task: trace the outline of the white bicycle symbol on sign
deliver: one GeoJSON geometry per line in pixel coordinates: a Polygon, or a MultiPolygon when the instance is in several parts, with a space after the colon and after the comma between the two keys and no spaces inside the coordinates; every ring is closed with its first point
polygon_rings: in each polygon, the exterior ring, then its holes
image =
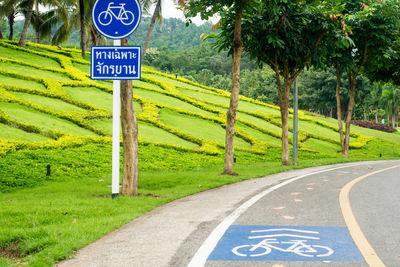
{"type": "Polygon", "coordinates": [[[119,5],[114,5],[113,7],[114,2],[110,2],[108,6],[107,10],[101,12],[98,17],[98,20],[101,25],[106,26],[110,24],[113,20],[113,18],[114,18],[118,20],[123,24],[125,25],[129,25],[133,23],[134,19],[134,15],[131,11],[127,10],[126,11],[124,5],[126,4],[122,3],[119,5]]]}
{"type": "MultiPolygon", "coordinates": [[[[333,249],[327,246],[316,245],[312,245],[306,244],[307,240],[299,239],[294,239],[287,241],[279,241],[275,238],[265,238],[266,237],[295,237],[311,239],[319,239],[318,237],[302,236],[290,234],[274,234],[276,235],[256,236],[250,236],[249,239],[264,238],[263,240],[256,244],[251,244],[241,245],[236,247],[231,250],[235,255],[243,257],[255,257],[267,255],[272,252],[273,249],[278,251],[290,253],[294,253],[300,256],[307,257],[328,257],[334,253],[333,249]]],[[[268,232],[274,230],[263,230],[259,231],[251,231],[251,233],[262,232],[268,232]]],[[[307,232],[316,234],[320,234],[318,232],[304,231],[300,232],[307,232]]],[[[297,230],[290,229],[290,231],[301,231],[297,230]]]]}

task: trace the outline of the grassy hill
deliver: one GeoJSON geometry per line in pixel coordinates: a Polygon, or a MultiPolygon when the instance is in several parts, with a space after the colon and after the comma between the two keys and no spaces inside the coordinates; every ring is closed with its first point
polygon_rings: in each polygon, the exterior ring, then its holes
{"type": "MultiPolygon", "coordinates": [[[[142,68],[142,80],[133,82],[133,89],[135,109],[139,124],[140,152],[140,197],[110,199],[112,110],[112,83],[107,81],[92,81],[89,77],[90,61],[81,58],[80,51],[28,43],[26,49],[17,47],[15,42],[0,41],[0,193],[0,266],[24,263],[40,266],[48,266],[70,255],[74,251],[149,210],[177,198],[221,185],[289,169],[295,167],[280,167],[280,108],[240,96],[235,145],[237,162],[235,168],[242,176],[236,177],[219,176],[223,166],[225,114],[229,104],[229,92],[208,87],[146,67],[142,68]],[[46,175],[46,165],[51,165],[52,171],[51,177],[46,175]]],[[[306,112],[300,112],[300,166],[304,167],[345,161],[340,156],[339,136],[335,120],[306,112]]],[[[400,158],[400,134],[383,132],[352,126],[350,160],[358,160],[400,158]]]]}

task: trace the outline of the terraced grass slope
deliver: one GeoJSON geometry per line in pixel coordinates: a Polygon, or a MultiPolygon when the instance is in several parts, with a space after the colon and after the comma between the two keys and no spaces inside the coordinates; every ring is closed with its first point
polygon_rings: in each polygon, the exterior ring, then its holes
{"type": "MultiPolygon", "coordinates": [[[[81,58],[78,50],[33,44],[28,44],[26,49],[17,47],[14,42],[0,40],[0,155],[16,150],[27,148],[32,149],[75,146],[88,143],[111,142],[112,83],[107,81],[92,81],[89,76],[90,62],[81,58]]],[[[223,153],[225,116],[229,103],[229,93],[222,90],[206,87],[182,78],[160,73],[148,67],[143,67],[141,81],[133,81],[134,102],[139,124],[139,137],[142,144],[152,143],[157,146],[170,147],[180,150],[213,155],[223,153]]],[[[280,147],[280,114],[277,106],[265,104],[245,97],[240,97],[237,131],[235,144],[237,150],[262,154],[268,152],[269,147],[280,147]]],[[[325,154],[335,154],[340,150],[339,137],[335,120],[319,117],[310,113],[300,112],[300,149],[325,154]]],[[[371,130],[353,127],[351,148],[362,148],[375,136],[400,145],[400,135],[380,133],[371,130]]]]}

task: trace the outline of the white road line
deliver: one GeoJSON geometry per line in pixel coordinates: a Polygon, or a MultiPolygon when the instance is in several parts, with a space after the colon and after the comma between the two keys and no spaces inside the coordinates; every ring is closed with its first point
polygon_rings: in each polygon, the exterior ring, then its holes
{"type": "Polygon", "coordinates": [[[216,246],[219,241],[226,231],[238,217],[240,217],[245,211],[259,200],[268,194],[288,184],[308,176],[340,169],[363,165],[367,163],[363,162],[362,163],[349,165],[345,166],[332,168],[324,170],[318,171],[303,175],[295,177],[279,184],[269,188],[254,196],[240,206],[236,209],[221,222],[211,233],[198,250],[192,259],[187,266],[190,267],[200,267],[204,266],[209,256],[216,246]]]}
{"type": "Polygon", "coordinates": [[[275,229],[259,230],[252,230],[251,233],[257,233],[266,232],[287,231],[296,232],[305,233],[320,234],[320,233],[315,231],[311,231],[296,229],[290,229],[283,228],[279,229],[275,229]]]}
{"type": "Polygon", "coordinates": [[[311,239],[318,240],[321,238],[309,236],[294,235],[290,234],[274,234],[276,235],[272,235],[256,236],[250,236],[249,239],[257,239],[262,238],[279,237],[293,237],[300,238],[311,239]]]}

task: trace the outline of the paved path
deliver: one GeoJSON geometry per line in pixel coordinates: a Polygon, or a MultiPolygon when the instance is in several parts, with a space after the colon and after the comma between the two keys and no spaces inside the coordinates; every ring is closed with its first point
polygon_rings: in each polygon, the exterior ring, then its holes
{"type": "MultiPolygon", "coordinates": [[[[191,262],[193,266],[276,266],[312,266],[327,265],[328,261],[334,266],[345,266],[343,262],[334,262],[338,253],[337,244],[328,238],[335,236],[342,236],[350,246],[347,251],[352,251],[347,266],[365,266],[365,261],[351,239],[341,212],[338,196],[344,185],[358,177],[382,169],[400,164],[400,161],[387,161],[383,162],[365,162],[326,166],[286,172],[265,177],[246,181],[204,192],[178,200],[158,208],[138,218],[78,252],[76,258],[59,263],[60,266],[186,266],[191,262]],[[254,257],[249,261],[247,256],[250,246],[240,247],[248,241],[247,234],[253,231],[272,231],[274,226],[288,228],[282,230],[298,233],[295,235],[315,234],[326,244],[313,243],[312,248],[318,248],[320,256],[330,254],[325,262],[304,261],[298,260],[310,256],[304,241],[293,245],[292,251],[280,251],[281,255],[270,253],[262,260],[253,261],[254,257]],[[236,243],[229,241],[225,247],[216,244],[222,240],[229,240],[230,236],[223,236],[228,228],[233,238],[237,238],[234,230],[242,231],[243,238],[236,243]],[[238,246],[235,256],[240,260],[232,258],[219,259],[218,252],[226,255],[238,246]],[[210,260],[205,262],[211,253],[210,260]]],[[[391,238],[391,231],[400,232],[392,223],[393,216],[399,208],[400,201],[392,201],[399,184],[399,167],[366,179],[355,185],[348,202],[352,204],[356,218],[360,217],[359,223],[370,241],[376,245],[376,250],[384,259],[399,265],[400,261],[388,248],[400,244],[400,239],[391,238]],[[380,233],[376,235],[376,224],[380,225],[379,229],[389,239],[382,239],[380,233]],[[388,183],[381,182],[387,173],[392,173],[388,183]],[[383,217],[383,223],[377,217],[383,217]]],[[[270,245],[260,246],[257,253],[262,255],[270,245]]]]}

